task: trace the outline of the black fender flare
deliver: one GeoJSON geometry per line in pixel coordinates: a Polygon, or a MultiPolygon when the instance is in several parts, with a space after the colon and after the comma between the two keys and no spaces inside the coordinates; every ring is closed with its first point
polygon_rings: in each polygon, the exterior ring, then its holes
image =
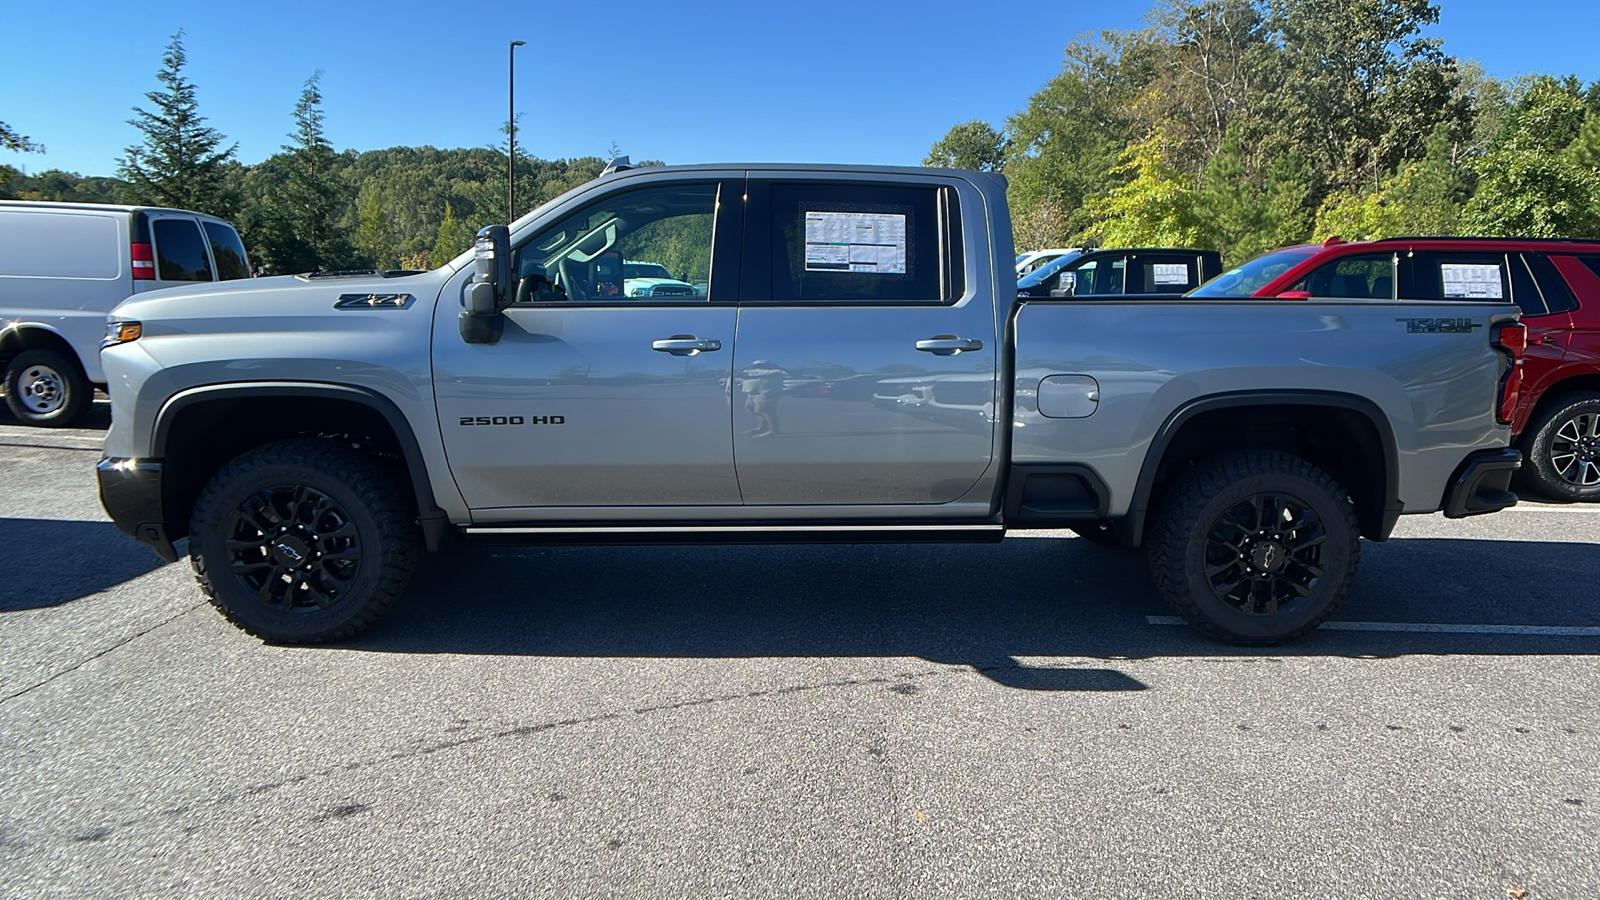
{"type": "Polygon", "coordinates": [[[1385,485],[1379,520],[1364,536],[1377,541],[1387,540],[1403,510],[1403,504],[1399,497],[1399,456],[1393,428],[1386,414],[1374,401],[1357,395],[1339,392],[1302,389],[1234,392],[1208,395],[1190,400],[1169,415],[1157,431],[1145,456],[1127,514],[1117,525],[1125,541],[1137,544],[1142,538],[1145,520],[1161,463],[1173,440],[1187,422],[1201,414],[1221,409],[1257,406],[1292,406],[1337,408],[1352,411],[1367,419],[1378,436],[1385,460],[1385,485]]]}
{"type": "Polygon", "coordinates": [[[157,414],[152,434],[152,458],[164,460],[170,430],[178,415],[187,407],[210,401],[259,397],[301,397],[331,399],[357,403],[373,410],[382,416],[396,437],[410,477],[426,546],[430,551],[438,549],[449,524],[447,514],[435,501],[426,463],[411,424],[393,401],[379,392],[361,387],[315,382],[249,382],[195,387],[179,392],[166,401],[157,414]]]}

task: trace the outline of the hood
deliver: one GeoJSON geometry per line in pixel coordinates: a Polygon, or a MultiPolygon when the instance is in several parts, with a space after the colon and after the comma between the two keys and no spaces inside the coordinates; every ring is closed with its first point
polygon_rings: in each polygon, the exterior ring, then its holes
{"type": "Polygon", "coordinates": [[[335,304],[345,294],[410,294],[414,298],[410,305],[432,302],[445,282],[455,273],[447,267],[431,271],[397,277],[384,277],[378,274],[342,275],[329,277],[277,276],[192,284],[139,293],[128,298],[111,311],[111,317],[144,321],[167,318],[258,317],[336,313],[335,304]]]}

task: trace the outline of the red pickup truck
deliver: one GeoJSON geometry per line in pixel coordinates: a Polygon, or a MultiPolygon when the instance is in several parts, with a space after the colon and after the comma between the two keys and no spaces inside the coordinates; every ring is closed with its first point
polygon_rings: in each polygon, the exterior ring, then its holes
{"type": "MultiPolygon", "coordinates": [[[[1522,309],[1528,344],[1520,391],[1510,415],[1513,434],[1526,459],[1520,475],[1525,486],[1555,500],[1600,500],[1600,242],[1561,240],[1407,237],[1365,242],[1344,242],[1336,237],[1321,245],[1296,246],[1271,252],[1227,272],[1189,294],[1198,297],[1294,297],[1396,299],[1510,299],[1522,309]]],[[[1446,320],[1417,320],[1411,324],[1420,328],[1449,328],[1446,320]]]]}

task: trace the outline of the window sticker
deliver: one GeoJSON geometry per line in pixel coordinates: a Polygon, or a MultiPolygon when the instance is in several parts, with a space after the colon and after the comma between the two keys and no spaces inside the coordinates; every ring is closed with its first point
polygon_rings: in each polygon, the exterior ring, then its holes
{"type": "Polygon", "coordinates": [[[1440,264],[1444,298],[1487,299],[1503,299],[1503,286],[1500,266],[1492,264],[1440,264]]]}
{"type": "Polygon", "coordinates": [[[1183,285],[1189,283],[1188,268],[1185,264],[1158,264],[1153,264],[1153,279],[1155,285],[1183,285]]]}
{"type": "Polygon", "coordinates": [[[805,271],[856,272],[895,275],[907,273],[906,215],[898,214],[805,211],[805,271]]]}

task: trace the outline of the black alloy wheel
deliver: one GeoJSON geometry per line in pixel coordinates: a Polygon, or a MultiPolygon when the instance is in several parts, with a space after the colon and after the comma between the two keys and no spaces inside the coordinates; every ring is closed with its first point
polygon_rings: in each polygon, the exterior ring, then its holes
{"type": "Polygon", "coordinates": [[[236,626],[268,642],[305,643],[347,639],[374,622],[399,599],[414,567],[419,538],[414,501],[404,492],[405,476],[368,454],[328,438],[297,438],[269,444],[244,453],[224,467],[201,492],[190,517],[189,552],[197,583],[215,606],[236,626]]]}
{"type": "Polygon", "coordinates": [[[1206,542],[1204,574],[1213,596],[1247,616],[1271,616],[1297,602],[1310,597],[1325,574],[1322,564],[1322,550],[1329,536],[1320,516],[1305,501],[1285,492],[1261,492],[1226,509],[1211,526],[1206,542]]]}
{"type": "Polygon", "coordinates": [[[280,613],[328,609],[346,598],[362,566],[361,538],[351,517],[329,495],[303,485],[279,485],[254,492],[234,510],[230,539],[225,540],[229,573],[257,602],[280,613]]]}
{"type": "Polygon", "coordinates": [[[1349,495],[1328,473],[1302,458],[1272,450],[1240,450],[1195,462],[1161,491],[1146,541],[1151,576],[1159,593],[1193,628],[1214,639],[1242,645],[1268,645],[1300,637],[1333,616],[1347,593],[1359,564],[1359,528],[1349,495]]]}

